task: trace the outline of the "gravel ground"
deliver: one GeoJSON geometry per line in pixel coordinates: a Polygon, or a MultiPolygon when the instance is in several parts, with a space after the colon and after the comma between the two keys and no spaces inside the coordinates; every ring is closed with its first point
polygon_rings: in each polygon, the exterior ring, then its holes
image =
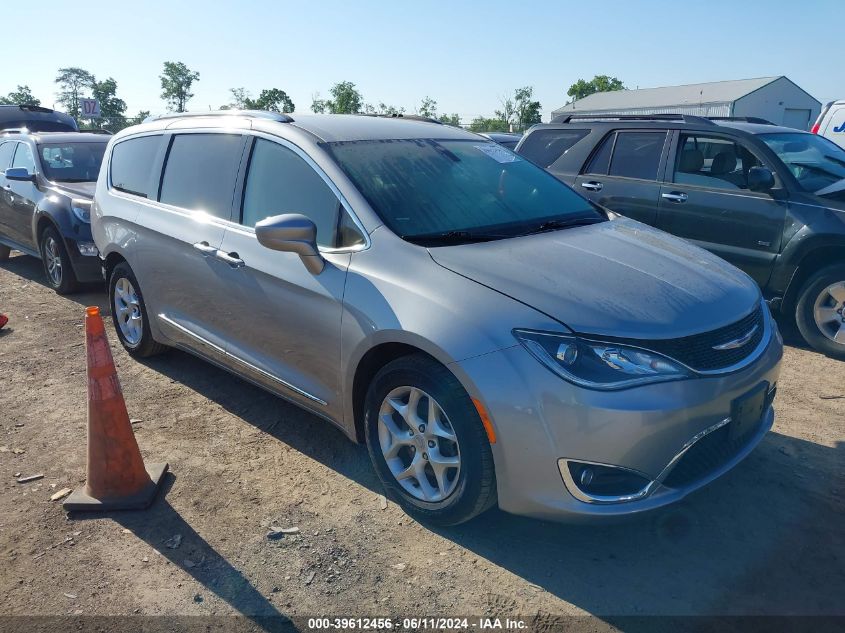
{"type": "Polygon", "coordinates": [[[139,363],[123,353],[108,319],[107,327],[134,430],[146,461],[169,461],[172,470],[163,493],[150,510],[68,519],[51,494],[85,482],[85,361],[82,325],[84,305],[107,305],[100,288],[61,298],[44,286],[39,261],[24,255],[0,263],[0,310],[11,318],[0,342],[0,615],[341,615],[539,615],[539,623],[561,615],[593,614],[610,623],[617,616],[652,614],[845,614],[845,365],[801,347],[789,335],[776,404],[775,428],[747,460],[719,481],[668,509],[609,526],[560,525],[519,518],[495,510],[464,526],[436,531],[413,522],[392,503],[385,504],[364,448],[351,443],[324,421],[180,351],[139,363]],[[270,526],[298,527],[300,532],[272,541],[265,536],[270,526]],[[43,480],[17,484],[15,474],[44,474],[43,480]]]}

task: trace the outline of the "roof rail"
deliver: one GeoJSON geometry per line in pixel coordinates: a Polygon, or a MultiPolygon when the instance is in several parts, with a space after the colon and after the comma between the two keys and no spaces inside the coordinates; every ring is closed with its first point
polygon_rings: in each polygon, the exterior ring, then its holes
{"type": "Polygon", "coordinates": [[[768,125],[776,125],[776,124],[766,119],[758,117],[743,117],[721,116],[706,117],[712,121],[734,121],[768,125]]]}
{"type": "Polygon", "coordinates": [[[55,112],[55,110],[41,106],[33,104],[1,104],[7,107],[16,107],[23,110],[34,112],[50,113],[55,112]]]}
{"type": "Polygon", "coordinates": [[[106,135],[113,135],[114,133],[108,130],[104,129],[81,129],[79,133],[86,133],[106,135]]]}
{"type": "Polygon", "coordinates": [[[639,115],[613,114],[564,114],[552,119],[551,123],[566,123],[577,120],[591,120],[600,121],[604,120],[615,121],[678,121],[686,123],[705,124],[711,125],[713,124],[709,119],[704,117],[684,114],[670,113],[655,113],[657,114],[639,115]]]}
{"type": "Polygon", "coordinates": [[[5,134],[10,134],[14,133],[23,134],[27,134],[30,132],[28,128],[24,127],[18,127],[14,128],[10,128],[0,129],[0,133],[5,134]]]}
{"type": "Polygon", "coordinates": [[[161,120],[194,117],[225,116],[233,116],[251,118],[258,118],[270,120],[283,123],[288,123],[293,122],[293,118],[286,114],[261,110],[233,110],[200,111],[192,112],[170,113],[159,115],[150,116],[144,119],[144,123],[161,120]]]}
{"type": "Polygon", "coordinates": [[[411,120],[434,123],[442,126],[443,122],[433,118],[420,115],[399,113],[392,114],[382,113],[363,113],[364,116],[367,116],[383,118],[401,118],[411,120]]]}

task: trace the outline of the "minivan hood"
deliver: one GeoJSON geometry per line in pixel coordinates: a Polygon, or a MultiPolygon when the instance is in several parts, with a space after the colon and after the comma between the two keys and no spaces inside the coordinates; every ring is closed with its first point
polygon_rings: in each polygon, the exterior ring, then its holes
{"type": "Polygon", "coordinates": [[[72,197],[78,197],[88,199],[93,199],[96,189],[96,182],[69,182],[67,183],[57,182],[52,185],[62,193],[69,195],[72,197]]]}
{"type": "Polygon", "coordinates": [[[432,259],[441,266],[541,311],[577,332],[618,337],[651,339],[674,338],[712,330],[732,323],[747,315],[760,300],[760,290],[751,278],[733,266],[706,251],[670,235],[629,219],[622,219],[510,239],[429,249],[432,259]]]}

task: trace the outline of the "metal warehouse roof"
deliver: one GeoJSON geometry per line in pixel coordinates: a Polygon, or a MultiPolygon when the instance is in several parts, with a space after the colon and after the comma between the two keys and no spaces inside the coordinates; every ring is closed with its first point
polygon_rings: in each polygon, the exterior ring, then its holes
{"type": "Polygon", "coordinates": [[[558,108],[552,114],[584,110],[592,111],[660,107],[708,104],[713,103],[729,103],[737,100],[781,78],[778,76],[714,82],[631,90],[596,93],[558,108]]]}

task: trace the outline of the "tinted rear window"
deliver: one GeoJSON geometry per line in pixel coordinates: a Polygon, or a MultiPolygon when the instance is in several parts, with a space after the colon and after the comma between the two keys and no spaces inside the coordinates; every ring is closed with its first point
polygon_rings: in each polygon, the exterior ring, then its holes
{"type": "Polygon", "coordinates": [[[112,187],[121,191],[144,197],[154,197],[155,191],[155,180],[152,175],[152,171],[160,145],[162,137],[158,135],[130,139],[116,144],[112,151],[110,169],[112,187]]]}
{"type": "Polygon", "coordinates": [[[204,212],[224,219],[230,219],[236,178],[242,155],[244,140],[243,136],[234,134],[182,134],[174,137],[165,166],[160,198],[161,202],[187,209],[204,212]]]}
{"type": "Polygon", "coordinates": [[[618,132],[610,165],[609,175],[641,179],[656,180],[666,132],[618,132]]]}
{"type": "Polygon", "coordinates": [[[554,129],[539,129],[528,136],[520,149],[519,153],[535,163],[545,168],[553,164],[564,153],[588,134],[590,130],[554,129]]]}

